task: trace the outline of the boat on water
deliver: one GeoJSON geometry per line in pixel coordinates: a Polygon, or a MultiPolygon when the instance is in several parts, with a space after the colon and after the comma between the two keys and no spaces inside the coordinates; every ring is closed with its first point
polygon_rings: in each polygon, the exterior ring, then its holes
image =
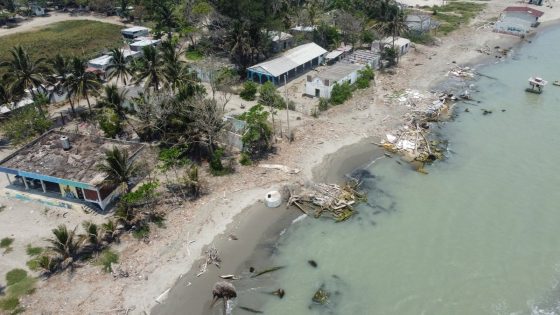
{"type": "Polygon", "coordinates": [[[556,86],[560,86],[560,80],[557,80],[552,83],[552,84],[556,86]]]}
{"type": "Polygon", "coordinates": [[[537,94],[541,94],[543,89],[548,83],[549,82],[539,77],[530,77],[528,81],[529,81],[530,88],[526,88],[526,92],[534,93],[537,94]]]}

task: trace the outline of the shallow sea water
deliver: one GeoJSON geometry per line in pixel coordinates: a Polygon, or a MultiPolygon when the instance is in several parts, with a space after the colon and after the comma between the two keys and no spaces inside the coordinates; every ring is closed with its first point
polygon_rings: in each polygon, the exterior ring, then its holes
{"type": "Polygon", "coordinates": [[[394,159],[383,159],[366,168],[372,175],[365,183],[369,198],[368,205],[360,206],[358,215],[347,222],[335,224],[330,221],[307,218],[294,223],[281,237],[272,259],[275,265],[288,266],[270,276],[286,291],[285,299],[265,298],[264,314],[456,314],[560,314],[560,131],[560,87],[552,86],[551,82],[560,78],[560,28],[544,32],[520,49],[507,61],[481,68],[480,72],[495,79],[484,77],[474,83],[477,91],[471,95],[481,104],[458,104],[456,120],[443,125],[440,130],[449,140],[448,159],[428,167],[429,175],[417,174],[407,166],[397,164],[394,159]],[[539,75],[551,81],[541,96],[524,92],[531,75],[539,75]],[[327,306],[312,305],[311,299],[315,291],[322,286],[331,294],[327,306]],[[312,258],[319,266],[315,269],[307,263],[312,258]],[[482,115],[482,109],[493,110],[491,115],[482,115]]]}

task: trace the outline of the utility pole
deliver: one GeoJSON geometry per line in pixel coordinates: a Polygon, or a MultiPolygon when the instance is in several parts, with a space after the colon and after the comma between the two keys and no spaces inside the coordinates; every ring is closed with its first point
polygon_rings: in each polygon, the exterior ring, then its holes
{"type": "Polygon", "coordinates": [[[287,136],[290,144],[291,140],[292,141],[290,132],[289,117],[289,102],[287,86],[287,72],[284,77],[285,88],[286,106],[287,124],[287,136]]]}

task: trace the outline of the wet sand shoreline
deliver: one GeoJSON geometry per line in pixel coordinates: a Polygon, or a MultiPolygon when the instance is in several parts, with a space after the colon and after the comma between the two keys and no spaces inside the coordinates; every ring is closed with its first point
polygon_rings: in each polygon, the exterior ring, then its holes
{"type": "MultiPolygon", "coordinates": [[[[295,219],[303,214],[297,208],[287,208],[284,203],[278,208],[267,208],[261,200],[241,211],[227,227],[225,232],[215,237],[211,245],[217,249],[222,260],[221,269],[210,265],[204,274],[198,277],[199,266],[204,262],[204,258],[199,259],[186,274],[181,275],[166,297],[162,304],[157,305],[151,310],[151,314],[171,314],[180,313],[188,304],[189,314],[206,314],[221,313],[221,305],[211,309],[212,297],[211,291],[214,284],[221,280],[220,276],[233,274],[243,279],[232,282],[237,287],[240,298],[240,306],[247,302],[258,303],[254,296],[255,285],[261,287],[274,284],[261,279],[247,279],[250,275],[249,268],[253,267],[257,270],[262,270],[270,267],[270,259],[279,238],[295,219]]],[[[317,182],[344,182],[348,174],[367,165],[378,158],[384,157],[384,151],[372,143],[372,139],[363,139],[357,143],[343,147],[339,150],[332,154],[326,155],[320,164],[313,168],[313,180],[317,182]]],[[[268,287],[269,292],[276,289],[272,287],[268,287]]],[[[249,305],[254,307],[259,305],[249,305]]]]}

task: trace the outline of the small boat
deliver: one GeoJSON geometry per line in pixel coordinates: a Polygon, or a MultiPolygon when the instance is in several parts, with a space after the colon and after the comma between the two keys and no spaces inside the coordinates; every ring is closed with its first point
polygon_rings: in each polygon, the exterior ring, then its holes
{"type": "Polygon", "coordinates": [[[560,86],[560,80],[557,80],[552,83],[552,84],[556,86],[560,86]]]}
{"type": "Polygon", "coordinates": [[[541,94],[543,89],[548,83],[549,82],[539,77],[530,77],[528,81],[529,81],[530,88],[526,88],[526,92],[534,93],[537,94],[541,94]]]}

